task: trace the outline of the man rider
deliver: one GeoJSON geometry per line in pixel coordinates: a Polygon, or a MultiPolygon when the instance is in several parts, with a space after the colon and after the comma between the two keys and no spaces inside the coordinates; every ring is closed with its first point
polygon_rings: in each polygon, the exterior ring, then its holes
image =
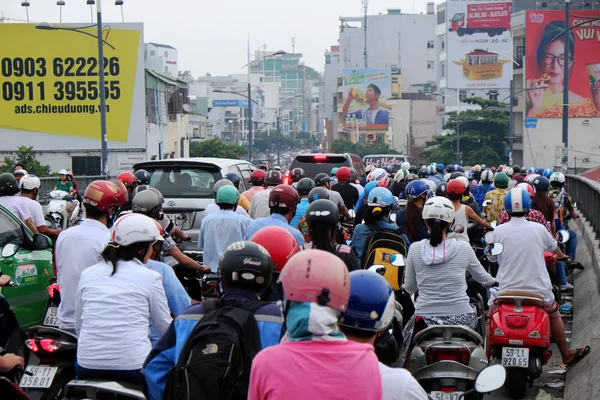
{"type": "Polygon", "coordinates": [[[480,179],[480,183],[475,190],[473,194],[476,201],[480,210],[483,210],[483,204],[486,194],[494,188],[491,185],[493,181],[494,175],[492,171],[488,170],[484,170],[481,174],[480,179]]]}
{"type": "Polygon", "coordinates": [[[0,175],[0,204],[7,209],[18,218],[23,221],[28,228],[34,233],[38,233],[37,228],[31,217],[29,209],[27,205],[27,200],[15,195],[19,193],[19,186],[17,181],[13,175],[9,173],[4,173],[0,175]]]}
{"type": "Polygon", "coordinates": [[[270,215],[269,196],[274,187],[283,183],[283,177],[281,172],[277,170],[269,170],[265,176],[264,181],[264,190],[255,194],[252,200],[249,212],[249,216],[254,219],[261,218],[265,218],[270,215]]]}
{"type": "Polygon", "coordinates": [[[359,182],[358,178],[358,174],[355,168],[354,167],[350,167],[351,174],[350,183],[350,184],[358,190],[359,196],[364,192],[364,188],[359,182]]]}
{"type": "Polygon", "coordinates": [[[509,178],[504,172],[498,172],[494,178],[494,184],[495,188],[487,192],[485,196],[485,201],[489,201],[492,203],[484,209],[484,213],[486,216],[488,221],[499,221],[504,205],[504,198],[507,192],[507,188],[509,183],[509,178]]]}
{"type": "Polygon", "coordinates": [[[329,191],[329,200],[333,202],[337,205],[341,215],[343,215],[347,220],[353,218],[350,215],[342,197],[338,192],[332,190],[331,183],[331,178],[325,173],[319,173],[314,177],[316,187],[323,187],[329,191]]]}
{"type": "Polygon", "coordinates": [[[359,197],[359,193],[357,189],[350,184],[351,174],[350,168],[344,166],[339,168],[336,173],[338,183],[333,186],[331,190],[336,192],[340,194],[342,198],[347,209],[353,209],[357,203],[359,197]]]}
{"type": "Polygon", "coordinates": [[[29,210],[32,221],[35,225],[39,233],[50,236],[58,236],[61,232],[61,228],[50,229],[47,225],[44,216],[42,208],[39,202],[37,201],[39,189],[41,186],[41,182],[39,178],[33,175],[26,175],[20,180],[21,198],[26,199],[25,203],[29,210]]]}
{"type": "Polygon", "coordinates": [[[254,195],[264,190],[264,180],[266,173],[262,169],[258,169],[253,171],[251,175],[251,179],[250,180],[253,186],[249,189],[242,193],[250,202],[252,202],[254,195]]]}
{"type": "Polygon", "coordinates": [[[306,209],[308,208],[309,202],[308,196],[312,189],[316,188],[314,181],[309,178],[302,178],[297,184],[296,189],[300,197],[300,201],[297,206],[295,214],[293,218],[290,223],[290,226],[294,228],[298,228],[298,224],[301,218],[305,216],[306,209]]]}
{"type": "Polygon", "coordinates": [[[295,168],[290,171],[291,182],[292,180],[291,186],[297,189],[297,185],[300,180],[306,177],[305,171],[301,168],[295,168]]]}
{"type": "Polygon", "coordinates": [[[123,205],[120,210],[125,211],[131,210],[131,204],[133,197],[133,193],[137,187],[140,183],[140,182],[136,175],[128,171],[120,173],[117,177],[118,180],[121,181],[126,188],[128,193],[128,202],[123,205]]]}
{"type": "MultiPolygon", "coordinates": [[[[240,176],[238,174],[234,173],[229,173],[225,175],[225,179],[230,180],[235,187],[235,188],[239,190],[239,187],[242,180],[240,176]]],[[[251,203],[249,199],[247,198],[242,194],[241,194],[239,199],[238,204],[241,207],[247,212],[249,209],[251,203]]]]}
{"type": "Polygon", "coordinates": [[[575,209],[573,200],[565,190],[564,187],[566,179],[563,173],[556,172],[551,175],[550,180],[551,189],[548,194],[551,199],[555,202],[558,219],[564,229],[568,230],[570,235],[569,240],[566,244],[568,256],[571,260],[566,264],[572,267],[577,264],[574,260],[575,260],[577,245],[577,236],[576,232],[569,228],[568,224],[571,219],[576,219],[580,217],[579,213],[575,209]]]}

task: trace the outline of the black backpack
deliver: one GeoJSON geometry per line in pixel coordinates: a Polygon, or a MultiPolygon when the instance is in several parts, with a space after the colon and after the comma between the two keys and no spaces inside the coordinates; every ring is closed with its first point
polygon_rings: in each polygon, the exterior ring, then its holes
{"type": "Polygon", "coordinates": [[[213,300],[203,302],[205,306],[205,315],[194,328],[181,351],[177,364],[170,370],[163,398],[168,399],[227,400],[247,399],[252,359],[262,348],[258,326],[253,313],[267,303],[259,301],[231,301],[213,300]]]}
{"type": "Polygon", "coordinates": [[[394,290],[400,290],[403,280],[404,266],[399,267],[392,265],[391,255],[400,255],[405,258],[407,254],[407,244],[404,238],[399,231],[390,229],[380,228],[376,225],[367,225],[373,231],[366,241],[362,254],[361,261],[361,269],[367,269],[376,264],[385,266],[386,270],[384,277],[390,284],[394,290]]]}

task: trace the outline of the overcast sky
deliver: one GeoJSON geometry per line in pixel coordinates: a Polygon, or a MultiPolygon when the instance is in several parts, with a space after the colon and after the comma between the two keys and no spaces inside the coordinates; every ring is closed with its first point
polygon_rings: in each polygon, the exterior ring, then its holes
{"type": "MultiPolygon", "coordinates": [[[[361,0],[125,0],[123,11],[126,22],[144,22],[144,41],[168,44],[178,49],[179,70],[190,69],[195,77],[209,72],[213,75],[225,75],[229,73],[242,73],[241,67],[247,63],[247,35],[250,34],[250,46],[252,52],[266,43],[268,51],[284,50],[292,52],[292,37],[296,38],[295,51],[303,53],[306,64],[322,72],[324,61],[324,51],[337,43],[340,16],[360,16],[362,12],[361,0]]],[[[29,15],[32,22],[43,21],[57,23],[59,19],[59,8],[54,0],[30,0],[29,15]]],[[[90,22],[90,9],[85,0],[66,0],[66,5],[63,9],[63,23],[90,22]]],[[[405,0],[369,0],[369,14],[385,13],[388,8],[401,8],[406,12],[412,12],[414,2],[405,0]]],[[[6,18],[26,20],[26,13],[19,0],[0,0],[0,10],[6,18]]],[[[103,22],[121,22],[120,7],[114,6],[114,1],[103,0],[103,22]]],[[[415,13],[425,12],[427,0],[414,0],[415,13]]]]}

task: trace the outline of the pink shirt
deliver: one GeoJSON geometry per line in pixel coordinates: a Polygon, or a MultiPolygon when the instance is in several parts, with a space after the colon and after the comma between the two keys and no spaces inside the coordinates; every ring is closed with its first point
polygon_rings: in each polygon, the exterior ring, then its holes
{"type": "Polygon", "coordinates": [[[295,400],[317,399],[340,400],[356,399],[367,400],[381,400],[383,393],[378,361],[373,346],[344,340],[324,341],[285,342],[262,350],[253,360],[248,400],[280,399],[295,400]]]}
{"type": "Polygon", "coordinates": [[[244,196],[251,202],[255,194],[264,190],[264,187],[262,186],[253,186],[248,190],[242,193],[243,197],[244,196]]]}

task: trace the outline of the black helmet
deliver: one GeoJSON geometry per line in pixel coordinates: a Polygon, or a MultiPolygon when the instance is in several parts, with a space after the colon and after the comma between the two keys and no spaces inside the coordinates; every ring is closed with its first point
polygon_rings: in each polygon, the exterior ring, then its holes
{"type": "Polygon", "coordinates": [[[256,243],[248,241],[240,241],[234,243],[227,247],[223,253],[218,266],[220,271],[222,283],[223,282],[231,286],[242,287],[254,290],[259,291],[270,286],[273,272],[273,266],[271,257],[266,249],[262,246],[256,243]]]}
{"type": "Polygon", "coordinates": [[[446,197],[447,193],[447,185],[449,185],[445,182],[440,182],[442,183],[438,184],[435,190],[435,196],[441,196],[446,197]]]}
{"type": "Polygon", "coordinates": [[[421,178],[427,178],[429,175],[427,170],[422,168],[418,172],[418,177],[421,178]]]}
{"type": "Polygon", "coordinates": [[[18,184],[14,175],[10,173],[4,173],[0,175],[0,196],[13,196],[19,192],[19,188],[18,184]]]}
{"type": "Polygon", "coordinates": [[[149,185],[150,183],[151,176],[147,171],[143,169],[139,169],[134,172],[134,174],[139,181],[140,181],[140,185],[149,185]]]}
{"type": "Polygon", "coordinates": [[[328,182],[332,180],[330,176],[326,173],[320,173],[315,176],[314,180],[317,187],[323,186],[328,182]]]}
{"type": "Polygon", "coordinates": [[[518,165],[514,165],[513,168],[513,172],[516,173],[520,173],[521,171],[521,167],[518,165]]]}
{"type": "Polygon", "coordinates": [[[405,182],[408,183],[418,179],[418,177],[417,175],[413,173],[409,173],[405,179],[405,182]]]}
{"type": "Polygon", "coordinates": [[[450,164],[446,166],[446,172],[449,173],[453,173],[455,170],[455,166],[450,164]]]}
{"type": "Polygon", "coordinates": [[[238,188],[241,181],[241,179],[239,175],[235,173],[227,173],[224,178],[232,182],[235,187],[238,188]]]}
{"type": "Polygon", "coordinates": [[[314,189],[316,186],[315,182],[312,179],[308,178],[303,178],[298,181],[298,182],[296,186],[296,189],[300,195],[308,195],[312,189],[314,189]]]}
{"type": "Polygon", "coordinates": [[[309,202],[310,203],[311,203],[316,200],[323,199],[329,200],[329,192],[326,188],[320,187],[316,187],[310,191],[308,196],[309,202]]]}
{"type": "Polygon", "coordinates": [[[412,173],[416,173],[418,170],[417,166],[416,165],[412,165],[410,166],[408,171],[412,173]]]}
{"type": "Polygon", "coordinates": [[[264,183],[269,186],[276,186],[282,184],[283,178],[281,171],[275,170],[269,170],[266,174],[264,179],[264,183]]]}
{"type": "Polygon", "coordinates": [[[301,168],[295,168],[291,170],[291,176],[292,182],[297,182],[304,178],[305,178],[306,175],[304,170],[301,168]]]}
{"type": "Polygon", "coordinates": [[[328,200],[322,199],[318,199],[320,200],[313,201],[308,207],[306,211],[306,220],[309,225],[313,223],[322,222],[332,226],[338,222],[340,217],[338,209],[334,203],[328,200]]]}
{"type": "Polygon", "coordinates": [[[462,172],[456,171],[452,173],[451,172],[450,179],[455,179],[459,177],[464,176],[464,174],[462,172]]]}

